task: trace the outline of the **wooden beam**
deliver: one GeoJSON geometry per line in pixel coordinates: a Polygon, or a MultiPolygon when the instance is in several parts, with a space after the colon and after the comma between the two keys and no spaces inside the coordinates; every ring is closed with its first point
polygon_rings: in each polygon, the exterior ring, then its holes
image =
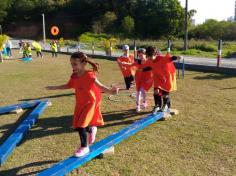
{"type": "Polygon", "coordinates": [[[56,164],[50,168],[43,171],[37,174],[37,176],[62,176],[81,166],[87,162],[91,160],[108,149],[114,145],[119,143],[126,139],[127,138],[133,135],[144,128],[154,123],[158,120],[159,120],[163,117],[163,113],[161,112],[155,115],[150,115],[144,118],[113,134],[105,138],[94,144],[90,147],[90,152],[86,156],[78,158],[74,156],[72,156],[56,164]]]}
{"type": "Polygon", "coordinates": [[[2,165],[7,159],[17,146],[23,138],[24,136],[28,131],[35,123],[39,116],[43,113],[44,109],[48,106],[49,101],[47,100],[43,100],[45,101],[41,101],[35,108],[26,118],[16,129],[4,142],[0,147],[0,165],[2,165]]]}
{"type": "Polygon", "coordinates": [[[12,112],[18,109],[26,109],[35,107],[36,105],[40,103],[40,102],[39,100],[35,100],[35,101],[26,102],[19,104],[12,105],[3,107],[0,107],[0,114],[3,114],[12,112]]]}

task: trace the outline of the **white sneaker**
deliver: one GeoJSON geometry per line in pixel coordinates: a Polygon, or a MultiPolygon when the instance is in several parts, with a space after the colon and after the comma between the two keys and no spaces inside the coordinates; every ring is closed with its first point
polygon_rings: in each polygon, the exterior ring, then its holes
{"type": "Polygon", "coordinates": [[[80,157],[84,156],[89,153],[89,147],[80,147],[75,153],[75,157],[80,157]]]}
{"type": "Polygon", "coordinates": [[[152,114],[156,115],[158,112],[161,112],[161,108],[159,106],[155,106],[153,109],[152,114]]]}
{"type": "Polygon", "coordinates": [[[141,112],[141,110],[140,106],[137,106],[136,111],[137,113],[141,112]]]}

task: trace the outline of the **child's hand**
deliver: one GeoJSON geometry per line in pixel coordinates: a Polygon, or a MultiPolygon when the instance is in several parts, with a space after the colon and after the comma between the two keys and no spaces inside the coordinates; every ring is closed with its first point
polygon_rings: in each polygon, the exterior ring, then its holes
{"type": "Polygon", "coordinates": [[[178,56],[179,61],[180,60],[183,60],[183,56],[178,56]]]}
{"type": "Polygon", "coordinates": [[[111,94],[116,95],[118,94],[119,90],[120,89],[116,87],[112,87],[111,90],[111,94]]]}

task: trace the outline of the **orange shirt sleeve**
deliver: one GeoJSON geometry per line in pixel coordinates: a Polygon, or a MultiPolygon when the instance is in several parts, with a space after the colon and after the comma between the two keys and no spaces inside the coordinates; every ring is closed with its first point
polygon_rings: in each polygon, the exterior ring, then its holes
{"type": "Polygon", "coordinates": [[[70,79],[66,85],[68,88],[75,88],[75,79],[76,75],[74,74],[72,74],[70,78],[70,79]]]}

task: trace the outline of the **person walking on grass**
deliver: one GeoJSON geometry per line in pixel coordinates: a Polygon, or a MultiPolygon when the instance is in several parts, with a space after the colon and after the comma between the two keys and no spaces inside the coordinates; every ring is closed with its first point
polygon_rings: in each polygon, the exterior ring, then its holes
{"type": "Polygon", "coordinates": [[[6,47],[7,55],[9,58],[12,58],[12,43],[9,39],[6,43],[6,47]]]}
{"type": "Polygon", "coordinates": [[[57,58],[58,46],[56,41],[52,41],[50,44],[51,48],[52,56],[53,57],[57,58]]]}
{"type": "Polygon", "coordinates": [[[117,94],[119,89],[115,87],[109,88],[102,84],[97,78],[96,73],[98,70],[98,65],[90,60],[84,53],[80,52],[72,53],[70,60],[73,72],[69,81],[67,84],[59,86],[51,86],[47,87],[48,90],[67,89],[71,88],[75,89],[76,102],[73,119],[73,127],[75,131],[78,131],[80,138],[81,144],[79,148],[75,153],[75,157],[81,157],[89,153],[89,145],[93,144],[95,140],[97,131],[97,127],[104,125],[104,122],[101,113],[100,109],[101,101],[101,92],[112,94],[117,94]],[[85,69],[87,64],[92,65],[92,70],[85,69]],[[87,134],[89,138],[87,142],[87,134]]]}

